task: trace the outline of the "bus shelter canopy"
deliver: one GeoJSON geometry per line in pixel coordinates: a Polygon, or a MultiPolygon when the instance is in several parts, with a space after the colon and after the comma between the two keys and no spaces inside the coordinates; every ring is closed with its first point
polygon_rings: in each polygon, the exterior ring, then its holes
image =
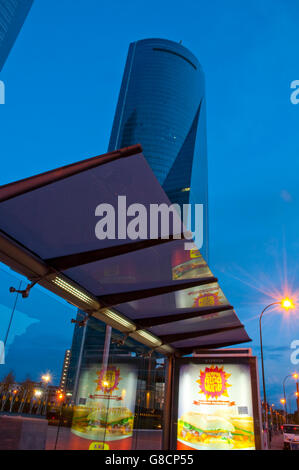
{"type": "Polygon", "coordinates": [[[0,260],[25,276],[32,282],[29,288],[38,283],[56,293],[80,308],[124,332],[165,353],[175,351],[183,355],[201,349],[222,347],[251,341],[244,328],[198,249],[194,246],[192,250],[186,250],[185,229],[177,211],[170,212],[169,226],[165,228],[165,215],[157,216],[156,208],[169,209],[171,204],[144,157],[141,146],[137,145],[92,158],[0,187],[0,260]],[[109,234],[109,238],[102,239],[105,231],[109,234]],[[169,228],[169,237],[164,234],[169,228]]]}

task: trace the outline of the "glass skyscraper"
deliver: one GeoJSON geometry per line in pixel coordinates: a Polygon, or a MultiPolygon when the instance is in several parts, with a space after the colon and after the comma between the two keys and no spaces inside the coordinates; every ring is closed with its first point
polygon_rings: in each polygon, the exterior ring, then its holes
{"type": "MultiPolygon", "coordinates": [[[[111,134],[109,146],[109,151],[140,143],[142,146],[144,155],[171,202],[181,204],[204,204],[204,229],[202,254],[206,257],[208,250],[208,206],[206,131],[205,92],[204,74],[201,65],[193,54],[181,44],[161,39],[149,39],[135,42],[130,45],[111,134]]],[[[82,362],[79,367],[80,377],[90,362],[100,362],[105,342],[105,325],[96,318],[90,318],[84,335],[83,328],[76,324],[73,340],[67,390],[72,393],[77,387],[79,356],[82,362]]],[[[110,346],[110,358],[128,354],[128,348],[120,345],[112,339],[110,346]]],[[[82,312],[78,312],[77,320],[82,319],[82,312]]],[[[134,344],[133,349],[137,351],[138,347],[134,344]]]]}
{"type": "Polygon", "coordinates": [[[0,71],[1,71],[13,45],[26,18],[33,3],[33,0],[0,0],[0,71]]]}
{"type": "Polygon", "coordinates": [[[179,43],[162,39],[145,39],[130,44],[110,139],[109,151],[138,143],[142,145],[144,155],[156,176],[172,203],[185,204],[203,204],[203,245],[201,250],[206,260],[208,253],[208,195],[207,172],[205,86],[203,70],[198,60],[189,50],[179,43]]]}

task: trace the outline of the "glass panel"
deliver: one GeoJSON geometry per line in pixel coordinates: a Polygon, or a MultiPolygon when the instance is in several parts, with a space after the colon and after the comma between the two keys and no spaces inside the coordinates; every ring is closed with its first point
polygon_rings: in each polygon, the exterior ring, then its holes
{"type": "MultiPolygon", "coordinates": [[[[95,228],[99,218],[95,213],[97,206],[102,203],[111,204],[116,212],[115,216],[117,220],[124,214],[123,205],[119,206],[119,196],[124,196],[126,200],[126,207],[136,203],[143,204],[147,209],[148,217],[150,213],[150,204],[170,203],[141,153],[87,170],[0,203],[1,229],[43,259],[78,253],[120,244],[132,241],[124,234],[118,233],[118,224],[116,224],[117,240],[99,240],[95,234],[95,228]]],[[[158,226],[158,234],[162,230],[158,226]]]]}
{"type": "MultiPolygon", "coordinates": [[[[20,293],[9,292],[10,286],[20,290],[25,288],[28,284],[27,280],[0,265],[0,339],[6,347],[1,349],[0,379],[0,449],[38,449],[53,448],[57,433],[57,424],[61,406],[65,401],[65,387],[69,361],[69,353],[73,330],[71,320],[76,314],[76,309],[69,304],[39,286],[35,286],[30,292],[29,297],[23,298],[20,293]]],[[[70,406],[65,416],[65,420],[70,414],[70,406]]]]}
{"type": "MultiPolygon", "coordinates": [[[[67,387],[68,394],[73,394],[70,400],[73,405],[73,416],[71,428],[66,425],[60,425],[59,435],[56,446],[57,449],[152,449],[161,449],[162,443],[162,425],[164,398],[164,359],[161,355],[154,353],[150,354],[150,349],[110,328],[100,321],[91,317],[85,327],[76,326],[77,332],[74,336],[71,365],[67,387]],[[82,341],[77,341],[80,336],[82,341]]],[[[78,319],[83,317],[78,311],[78,319]]]]}

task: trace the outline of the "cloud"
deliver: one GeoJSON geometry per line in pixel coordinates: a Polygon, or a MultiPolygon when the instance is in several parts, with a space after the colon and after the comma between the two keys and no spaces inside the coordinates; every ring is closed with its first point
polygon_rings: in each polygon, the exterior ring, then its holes
{"type": "MultiPolygon", "coordinates": [[[[14,316],[9,334],[6,345],[6,354],[8,351],[8,347],[14,343],[16,337],[26,334],[26,332],[29,326],[35,323],[39,323],[39,320],[32,317],[15,309],[14,316]]],[[[11,314],[11,309],[5,306],[0,304],[1,320],[0,339],[3,340],[6,333],[6,329],[8,325],[11,314]]]]}
{"type": "Polygon", "coordinates": [[[290,202],[292,201],[292,197],[290,193],[287,190],[283,189],[282,191],[281,189],[280,195],[281,199],[282,199],[286,202],[290,202]]]}

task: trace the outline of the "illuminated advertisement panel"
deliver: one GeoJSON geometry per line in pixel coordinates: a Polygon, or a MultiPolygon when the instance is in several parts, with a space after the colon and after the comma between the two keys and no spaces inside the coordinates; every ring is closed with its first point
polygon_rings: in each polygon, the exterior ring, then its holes
{"type": "Polygon", "coordinates": [[[179,291],[175,293],[176,303],[176,308],[196,308],[205,307],[216,306],[229,303],[223,294],[217,283],[211,283],[208,287],[204,285],[193,288],[186,289],[179,291]]]}
{"type": "Polygon", "coordinates": [[[253,450],[257,448],[257,434],[259,434],[257,400],[253,398],[252,373],[252,364],[243,359],[238,363],[234,360],[213,358],[213,360],[189,358],[186,362],[180,365],[178,372],[177,423],[176,436],[177,442],[175,447],[179,450],[238,450],[242,449],[253,450]]]}
{"type": "Polygon", "coordinates": [[[114,364],[109,365],[105,368],[96,365],[92,366],[87,370],[83,371],[79,384],[77,406],[75,407],[71,431],[73,435],[72,442],[72,447],[79,449],[93,449],[97,448],[106,450],[113,449],[130,449],[132,442],[137,381],[137,371],[133,364],[114,364]]]}
{"type": "Polygon", "coordinates": [[[211,272],[207,264],[198,250],[178,250],[173,252],[172,259],[172,276],[173,280],[177,280],[188,279],[211,276],[211,272]]]}

